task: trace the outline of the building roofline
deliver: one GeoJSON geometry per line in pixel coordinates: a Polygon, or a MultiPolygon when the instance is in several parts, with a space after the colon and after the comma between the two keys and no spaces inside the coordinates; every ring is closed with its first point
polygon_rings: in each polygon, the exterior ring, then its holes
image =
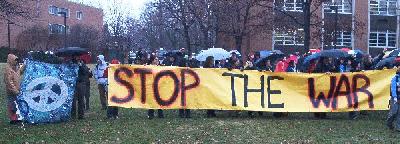
{"type": "Polygon", "coordinates": [[[103,14],[103,10],[104,9],[100,8],[93,6],[78,2],[70,1],[71,0],[66,0],[68,3],[73,4],[74,4],[86,7],[96,9],[102,12],[103,14]]]}

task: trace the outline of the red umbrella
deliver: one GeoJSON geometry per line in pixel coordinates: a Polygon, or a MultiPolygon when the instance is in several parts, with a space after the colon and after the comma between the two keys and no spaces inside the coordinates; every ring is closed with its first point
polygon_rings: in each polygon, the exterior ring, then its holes
{"type": "Polygon", "coordinates": [[[341,50],[345,52],[348,52],[352,49],[348,48],[342,48],[341,50]]]}
{"type": "Polygon", "coordinates": [[[319,49],[311,49],[310,48],[309,53],[313,54],[318,53],[322,50],[319,49]]]}

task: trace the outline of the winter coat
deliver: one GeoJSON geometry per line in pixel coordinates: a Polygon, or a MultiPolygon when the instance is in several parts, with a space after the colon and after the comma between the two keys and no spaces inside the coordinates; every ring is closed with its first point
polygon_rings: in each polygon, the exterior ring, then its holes
{"type": "Polygon", "coordinates": [[[81,63],[79,67],[78,76],[77,82],[78,81],[80,83],[86,83],[90,82],[89,78],[91,77],[90,70],[87,66],[86,64],[82,63],[81,63]]]}
{"type": "Polygon", "coordinates": [[[390,88],[391,94],[390,92],[391,99],[398,99],[399,97],[400,80],[400,75],[398,74],[397,74],[392,78],[391,82],[391,86],[390,88]]]}
{"type": "Polygon", "coordinates": [[[97,64],[93,73],[93,75],[96,80],[98,84],[106,85],[108,82],[108,78],[106,74],[105,76],[105,73],[108,67],[108,63],[104,61],[104,56],[100,55],[97,57],[101,60],[101,64],[97,64]]]}
{"type": "Polygon", "coordinates": [[[18,95],[19,93],[20,87],[20,83],[21,75],[23,68],[17,70],[17,59],[18,57],[12,54],[9,54],[7,60],[7,64],[4,69],[4,81],[7,95],[18,95]]]}
{"type": "Polygon", "coordinates": [[[283,61],[279,61],[276,65],[275,70],[275,72],[285,72],[287,67],[288,66],[284,66],[287,64],[283,61]]]}

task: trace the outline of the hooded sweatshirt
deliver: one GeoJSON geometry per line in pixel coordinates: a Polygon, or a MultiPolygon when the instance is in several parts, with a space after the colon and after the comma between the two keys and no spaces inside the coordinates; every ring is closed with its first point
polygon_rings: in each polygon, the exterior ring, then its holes
{"type": "Polygon", "coordinates": [[[97,58],[101,61],[101,64],[97,64],[94,71],[94,77],[96,80],[98,84],[103,84],[103,85],[107,84],[107,75],[105,74],[105,70],[106,71],[108,67],[108,63],[106,62],[105,61],[105,57],[103,55],[99,55],[97,58]]]}
{"type": "Polygon", "coordinates": [[[6,91],[8,95],[14,95],[14,96],[19,94],[20,86],[20,77],[21,71],[22,69],[17,70],[17,61],[16,61],[18,57],[12,54],[9,54],[7,60],[7,64],[4,69],[4,82],[6,87],[6,91]]]}

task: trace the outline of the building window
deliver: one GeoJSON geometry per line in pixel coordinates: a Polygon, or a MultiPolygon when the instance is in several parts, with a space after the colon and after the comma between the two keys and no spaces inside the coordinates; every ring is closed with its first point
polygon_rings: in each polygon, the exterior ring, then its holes
{"type": "Polygon", "coordinates": [[[58,13],[60,12],[64,12],[66,13],[66,17],[69,17],[70,16],[69,9],[65,8],[59,8],[55,6],[49,6],[49,14],[59,16],[64,16],[58,13]]]}
{"type": "Polygon", "coordinates": [[[396,33],[394,32],[387,31],[385,32],[372,32],[370,33],[369,44],[370,47],[385,48],[395,48],[396,46],[396,33]]]}
{"type": "MultiPolygon", "coordinates": [[[[337,43],[335,44],[338,46],[344,46],[351,47],[352,43],[352,37],[351,32],[343,31],[339,32],[338,32],[336,36],[337,37],[336,40],[337,43]]],[[[331,42],[331,46],[334,46],[335,45],[334,40],[331,42]]],[[[334,35],[332,32],[332,37],[334,37],[334,35]]]]}
{"type": "Polygon", "coordinates": [[[289,11],[302,12],[303,10],[303,0],[284,0],[284,3],[283,8],[285,11],[289,11]]]}
{"type": "Polygon", "coordinates": [[[370,0],[370,14],[373,15],[387,15],[392,16],[396,15],[396,10],[397,0],[370,0]]]}
{"type": "Polygon", "coordinates": [[[329,13],[335,13],[335,10],[331,9],[331,6],[337,6],[338,10],[338,13],[345,14],[352,14],[352,6],[350,0],[326,0],[328,1],[324,2],[323,7],[324,5],[324,12],[329,13]]]}
{"type": "Polygon", "coordinates": [[[58,13],[58,7],[54,6],[49,6],[49,14],[53,15],[57,15],[58,13]]]}
{"type": "Polygon", "coordinates": [[[304,31],[301,29],[297,29],[299,30],[291,30],[283,32],[278,30],[274,32],[274,44],[277,45],[304,45],[304,31]]]}
{"type": "Polygon", "coordinates": [[[76,14],[76,18],[80,20],[83,18],[83,13],[81,11],[77,11],[76,14]]]}
{"type": "MultiPolygon", "coordinates": [[[[64,34],[64,25],[58,24],[49,24],[49,34],[64,34]]],[[[66,28],[67,29],[67,33],[68,33],[70,32],[69,27],[68,25],[66,28]]]]}
{"type": "MultiPolygon", "coordinates": [[[[70,16],[69,9],[63,8],[59,8],[59,10],[57,11],[61,12],[65,12],[66,13],[66,17],[69,17],[70,16]]],[[[60,14],[59,14],[59,16],[64,16],[60,14]]]]}

